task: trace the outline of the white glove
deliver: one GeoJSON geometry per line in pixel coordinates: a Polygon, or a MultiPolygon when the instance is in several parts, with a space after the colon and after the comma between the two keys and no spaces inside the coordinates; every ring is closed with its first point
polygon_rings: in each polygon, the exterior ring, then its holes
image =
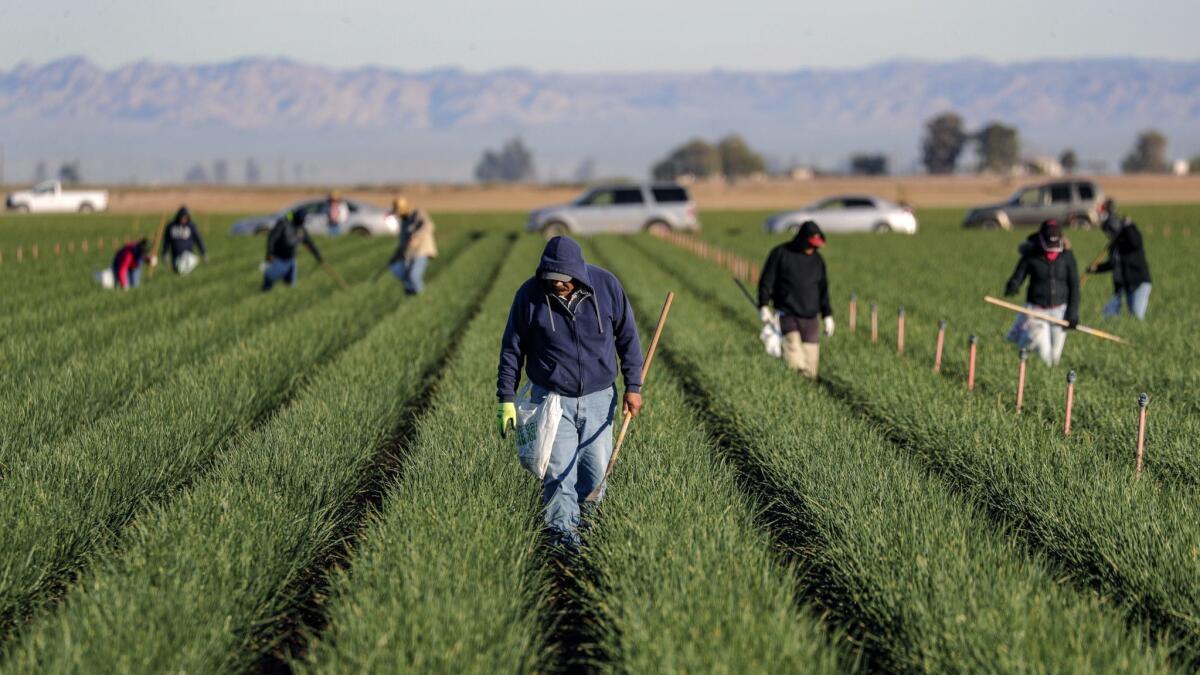
{"type": "Polygon", "coordinates": [[[824,316],[824,334],[827,336],[833,336],[835,328],[834,320],[832,316],[824,316]]]}
{"type": "Polygon", "coordinates": [[[763,323],[771,323],[774,319],[774,314],[771,309],[767,306],[762,306],[760,309],[760,318],[763,323]]]}

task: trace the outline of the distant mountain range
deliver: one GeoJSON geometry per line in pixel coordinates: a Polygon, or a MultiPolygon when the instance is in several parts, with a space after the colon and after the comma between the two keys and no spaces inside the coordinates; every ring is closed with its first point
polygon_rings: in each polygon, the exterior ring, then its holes
{"type": "Polygon", "coordinates": [[[240,180],[246,157],[256,158],[266,181],[280,178],[310,181],[465,180],[481,150],[519,133],[534,150],[542,178],[569,178],[576,165],[590,157],[599,173],[643,176],[652,161],[691,136],[715,137],[730,131],[742,132],[756,148],[779,163],[817,164],[836,169],[853,151],[883,151],[899,171],[913,168],[924,120],[948,108],[960,112],[973,127],[996,119],[1019,127],[1027,154],[1056,154],[1070,145],[1084,158],[1115,165],[1140,129],[1154,126],[1167,133],[1173,157],[1200,154],[1200,62],[1123,59],[1042,60],[1005,65],[969,59],[942,63],[895,61],[856,69],[806,69],[776,72],[713,71],[689,73],[571,74],[514,70],[473,73],[450,69],[416,72],[376,67],[339,70],[278,58],[247,58],[219,64],[183,65],[142,61],[106,71],[78,56],[39,65],[21,64],[0,74],[0,141],[5,147],[6,180],[26,180],[39,159],[51,165],[78,158],[87,179],[177,182],[191,163],[228,159],[231,180],[240,180]]]}

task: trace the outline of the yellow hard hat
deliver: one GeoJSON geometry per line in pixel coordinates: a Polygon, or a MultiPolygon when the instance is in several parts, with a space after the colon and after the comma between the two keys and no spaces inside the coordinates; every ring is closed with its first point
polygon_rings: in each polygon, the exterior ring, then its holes
{"type": "Polygon", "coordinates": [[[341,199],[341,194],[339,190],[332,190],[329,194],[329,198],[335,200],[341,199]]]}
{"type": "Polygon", "coordinates": [[[393,200],[393,211],[402,215],[407,215],[411,210],[407,199],[403,196],[399,196],[393,200]]]}

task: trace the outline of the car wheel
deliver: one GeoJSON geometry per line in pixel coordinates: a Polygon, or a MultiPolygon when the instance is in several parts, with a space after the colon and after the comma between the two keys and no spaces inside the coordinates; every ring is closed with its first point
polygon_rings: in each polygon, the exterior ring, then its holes
{"type": "Polygon", "coordinates": [[[95,210],[91,203],[84,202],[79,206],[78,211],[80,213],[85,213],[83,214],[91,213],[95,210]]]}
{"type": "Polygon", "coordinates": [[[661,235],[670,233],[672,229],[669,224],[661,220],[650,221],[643,229],[647,233],[657,235],[661,235]]]}
{"type": "Polygon", "coordinates": [[[1090,230],[1092,227],[1092,223],[1090,219],[1082,215],[1074,215],[1068,221],[1069,228],[1076,229],[1090,230]]]}
{"type": "Polygon", "coordinates": [[[20,204],[15,207],[15,211],[18,213],[28,214],[30,210],[28,204],[20,204]]]}
{"type": "Polygon", "coordinates": [[[542,233],[546,239],[550,239],[556,236],[564,235],[568,234],[569,231],[565,223],[558,221],[552,221],[545,224],[542,228],[542,233]]]}
{"type": "Polygon", "coordinates": [[[992,218],[988,218],[990,219],[986,219],[980,223],[980,229],[989,230],[993,230],[1002,229],[999,220],[992,218]]]}
{"type": "Polygon", "coordinates": [[[797,223],[791,223],[786,229],[787,233],[794,236],[799,234],[801,227],[801,225],[797,223]]]}
{"type": "Polygon", "coordinates": [[[369,229],[364,226],[360,225],[356,225],[351,227],[349,231],[351,235],[359,236],[363,237],[370,236],[371,233],[369,229]]]}
{"type": "Polygon", "coordinates": [[[890,225],[885,222],[880,222],[873,225],[872,232],[877,234],[890,233],[891,229],[890,225]]]}

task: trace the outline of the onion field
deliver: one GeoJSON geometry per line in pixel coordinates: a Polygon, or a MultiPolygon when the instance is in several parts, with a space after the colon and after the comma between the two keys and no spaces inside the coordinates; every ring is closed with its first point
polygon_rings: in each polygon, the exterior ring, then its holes
{"type": "MultiPolygon", "coordinates": [[[[1200,206],[1139,206],[1128,212],[1143,227],[1154,283],[1147,320],[1100,318],[1112,281],[1098,275],[1084,288],[1081,323],[1125,336],[1126,346],[1071,332],[1061,367],[1028,359],[1022,410],[1016,411],[1019,356],[1004,337],[1013,315],[981,299],[1000,294],[1026,232],[963,231],[960,210],[922,210],[920,235],[830,235],[825,249],[837,330],[822,341],[820,381],[805,381],[763,352],[756,312],[725,267],[662,238],[602,236],[581,240],[587,260],[617,274],[633,304],[645,346],[667,290],[677,294],[638,416],[579,556],[565,557],[544,541],[539,483],[520,468],[513,446],[493,430],[498,347],[514,292],[535,270],[544,239],[521,232],[524,214],[436,214],[441,255],[431,264],[425,293],[410,298],[383,268],[396,242],[352,237],[316,239],[328,261],[350,284],[344,291],[301,250],[299,285],[259,292],[263,239],[226,237],[231,216],[202,216],[211,262],[182,278],[163,265],[134,292],[103,291],[90,276],[111,261],[113,244],[157,224],[120,215],[0,217],[0,673],[516,672],[1193,672],[1200,667],[1200,376],[1194,337],[1200,325],[1200,206]],[[1143,467],[1135,472],[1139,393],[1150,397],[1143,467]],[[1063,434],[1068,370],[1076,373],[1071,434],[1063,434]],[[974,389],[966,385],[970,335],[978,336],[974,389]],[[933,370],[938,325],[947,325],[940,373],[933,370]],[[878,341],[869,338],[870,304],[878,308],[878,341]],[[857,329],[846,324],[850,295],[857,297],[857,329]],[[904,307],[904,349],[898,347],[899,308],[904,307]]],[[[701,240],[717,251],[759,264],[783,237],[762,234],[763,212],[705,212],[701,240]]],[[[1103,247],[1100,232],[1068,231],[1082,269],[1103,247]]]]}

